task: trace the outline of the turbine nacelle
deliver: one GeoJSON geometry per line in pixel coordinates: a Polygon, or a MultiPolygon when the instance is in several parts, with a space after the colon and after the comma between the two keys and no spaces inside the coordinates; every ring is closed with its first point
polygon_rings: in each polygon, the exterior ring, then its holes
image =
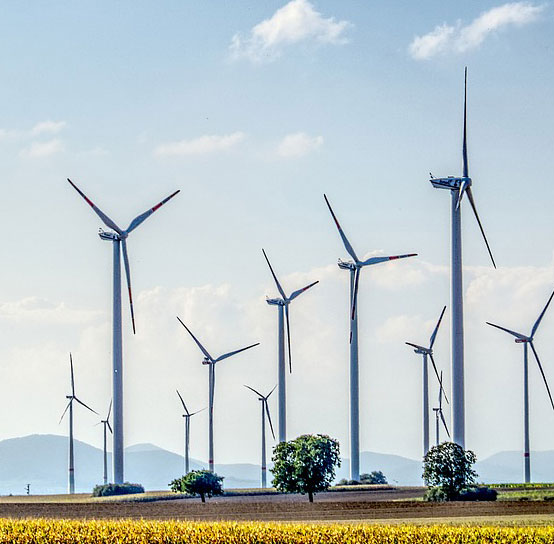
{"type": "Polygon", "coordinates": [[[465,185],[466,188],[471,186],[472,182],[471,178],[467,177],[459,177],[449,176],[445,178],[432,178],[429,180],[433,186],[433,187],[441,189],[459,190],[462,185],[465,185]]]}
{"type": "Polygon", "coordinates": [[[104,231],[104,230],[100,228],[99,231],[99,236],[102,240],[111,241],[116,241],[121,239],[120,235],[114,232],[110,231],[104,231]]]}
{"type": "Polygon", "coordinates": [[[270,305],[285,306],[288,302],[283,299],[279,298],[270,298],[266,297],[266,303],[270,305]]]}
{"type": "Polygon", "coordinates": [[[212,361],[205,357],[202,361],[203,366],[204,365],[207,365],[212,364],[212,361]]]}
{"type": "Polygon", "coordinates": [[[358,267],[356,263],[353,261],[345,261],[339,258],[338,261],[338,267],[342,269],[349,270],[354,270],[358,267]]]}
{"type": "Polygon", "coordinates": [[[515,343],[528,343],[532,342],[533,339],[531,338],[517,338],[513,341],[515,341],[515,343]]]}

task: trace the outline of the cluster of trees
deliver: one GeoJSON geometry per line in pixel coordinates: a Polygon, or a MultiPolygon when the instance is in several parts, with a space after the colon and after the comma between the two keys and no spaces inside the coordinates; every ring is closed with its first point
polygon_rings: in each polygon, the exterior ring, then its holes
{"type": "Polygon", "coordinates": [[[364,473],[360,475],[360,481],[354,480],[343,479],[339,480],[338,485],[357,485],[361,484],[366,485],[384,485],[389,484],[385,476],[382,471],[373,471],[370,473],[364,473]]]}

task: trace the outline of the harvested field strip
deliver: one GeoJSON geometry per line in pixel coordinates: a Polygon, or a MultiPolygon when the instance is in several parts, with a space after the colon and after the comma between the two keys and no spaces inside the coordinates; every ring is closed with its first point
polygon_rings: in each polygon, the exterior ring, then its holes
{"type": "Polygon", "coordinates": [[[458,527],[436,526],[424,527],[412,526],[344,525],[316,525],[218,522],[214,523],[131,521],[97,521],[1,520],[0,525],[0,543],[27,544],[34,543],[55,542],[59,544],[74,543],[94,544],[104,542],[124,542],[128,544],[156,543],[223,544],[248,544],[281,543],[286,544],[337,543],[377,543],[412,544],[416,542],[431,543],[457,543],[462,544],[485,543],[551,543],[554,539],[554,528],[458,527]]]}

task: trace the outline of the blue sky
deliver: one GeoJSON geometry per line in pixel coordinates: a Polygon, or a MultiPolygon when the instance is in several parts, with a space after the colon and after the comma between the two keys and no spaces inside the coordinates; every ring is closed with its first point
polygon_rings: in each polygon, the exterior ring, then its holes
{"type": "MultiPolygon", "coordinates": [[[[468,443],[480,456],[521,446],[519,349],[482,323],[489,318],[520,329],[533,321],[552,290],[554,230],[551,217],[554,132],[553,9],[550,3],[524,2],[341,2],[297,0],[290,2],[186,2],[6,3],[0,25],[2,118],[0,124],[0,161],[5,264],[0,292],[2,395],[21,411],[19,421],[0,420],[0,436],[66,431],[56,425],[67,383],[67,351],[73,350],[88,401],[96,406],[109,403],[111,251],[96,235],[100,223],[64,180],[70,176],[107,214],[124,224],[178,187],[182,193],[130,236],[129,247],[137,306],[137,337],[126,336],[128,443],[151,441],[180,452],[180,423],[173,391],[176,383],[201,407],[206,400],[206,378],[194,348],[175,323],[176,312],[221,351],[259,339],[263,345],[221,372],[218,403],[236,407],[222,416],[216,461],[257,461],[257,436],[242,430],[238,422],[257,418],[256,404],[239,387],[249,378],[253,387],[272,387],[275,380],[275,317],[262,298],[275,292],[259,248],[264,247],[290,290],[314,278],[322,282],[293,308],[293,335],[296,364],[290,383],[291,432],[323,431],[338,437],[347,456],[347,282],[334,263],[345,255],[321,196],[325,191],[358,252],[419,253],[418,259],[364,272],[360,301],[363,448],[418,457],[420,448],[420,374],[415,358],[402,343],[427,337],[442,306],[448,304],[449,214],[448,195],[429,186],[428,175],[460,174],[463,67],[468,66],[469,160],[476,202],[500,270],[493,272],[470,209],[464,208],[464,258],[466,263],[468,443]],[[481,419],[484,409],[491,409],[495,441],[481,419]],[[493,409],[485,400],[502,388],[512,411],[505,414],[505,398],[495,397],[493,409]],[[34,393],[31,405],[25,403],[20,390],[26,382],[34,393]],[[147,395],[158,410],[147,411],[140,400],[147,395]],[[238,432],[243,447],[227,447],[238,432]],[[407,378],[399,384],[398,368],[407,378]]],[[[554,448],[554,440],[538,432],[554,420],[539,380],[534,384],[534,448],[554,448]]],[[[554,347],[548,340],[554,317],[545,317],[540,346],[546,369],[554,379],[554,347]]],[[[448,326],[436,345],[448,377],[448,326]]],[[[199,422],[193,456],[205,457],[205,424],[199,422]]],[[[101,437],[86,421],[77,436],[98,445],[101,437]]]]}

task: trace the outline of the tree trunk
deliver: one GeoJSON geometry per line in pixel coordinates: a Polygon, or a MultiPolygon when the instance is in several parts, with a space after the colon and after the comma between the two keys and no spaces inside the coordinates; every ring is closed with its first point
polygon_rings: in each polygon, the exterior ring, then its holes
{"type": "Polygon", "coordinates": [[[200,494],[202,503],[205,503],[205,495],[206,494],[202,493],[200,494]]]}
{"type": "Polygon", "coordinates": [[[313,493],[310,491],[308,491],[309,502],[312,503],[313,503],[313,493]]]}

